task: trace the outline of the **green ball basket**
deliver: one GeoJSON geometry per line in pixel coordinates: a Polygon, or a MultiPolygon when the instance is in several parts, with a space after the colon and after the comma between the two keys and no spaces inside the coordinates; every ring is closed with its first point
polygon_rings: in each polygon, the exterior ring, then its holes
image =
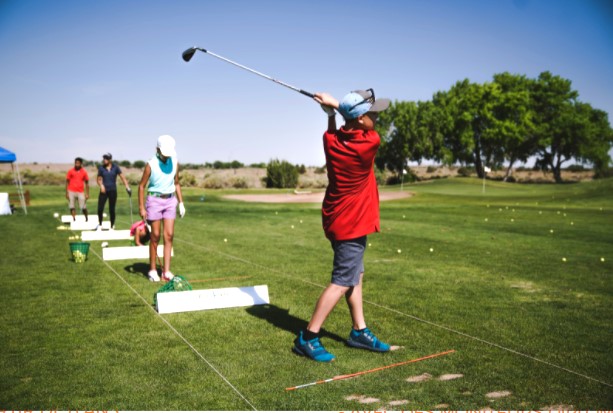
{"type": "Polygon", "coordinates": [[[77,263],[81,263],[86,262],[89,250],[90,243],[80,242],[70,242],[69,245],[73,261],[77,263]]]}
{"type": "Polygon", "coordinates": [[[175,275],[173,279],[162,286],[154,295],[154,304],[157,305],[157,294],[162,293],[176,291],[188,291],[192,290],[192,286],[184,277],[179,275],[175,275]]]}

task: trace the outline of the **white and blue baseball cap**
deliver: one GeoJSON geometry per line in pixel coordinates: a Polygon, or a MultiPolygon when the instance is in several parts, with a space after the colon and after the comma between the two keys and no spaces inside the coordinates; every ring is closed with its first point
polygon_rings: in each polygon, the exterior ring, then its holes
{"type": "Polygon", "coordinates": [[[375,100],[375,96],[373,88],[366,90],[357,90],[345,95],[339,104],[338,110],[345,119],[355,119],[368,112],[380,112],[386,110],[389,106],[391,102],[389,99],[379,99],[375,100]]]}

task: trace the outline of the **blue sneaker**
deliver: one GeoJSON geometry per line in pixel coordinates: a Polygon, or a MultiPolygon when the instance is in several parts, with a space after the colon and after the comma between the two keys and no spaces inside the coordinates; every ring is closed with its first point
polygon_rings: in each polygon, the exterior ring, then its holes
{"type": "Polygon", "coordinates": [[[298,337],[294,340],[294,344],[293,351],[300,355],[310,358],[315,361],[320,362],[332,362],[336,360],[335,356],[327,351],[322,345],[318,337],[308,341],[303,340],[303,331],[301,331],[298,337]]]}
{"type": "Polygon", "coordinates": [[[367,328],[366,328],[360,332],[354,329],[351,331],[347,344],[352,347],[365,349],[378,352],[386,352],[390,350],[390,345],[381,341],[367,328]]]}

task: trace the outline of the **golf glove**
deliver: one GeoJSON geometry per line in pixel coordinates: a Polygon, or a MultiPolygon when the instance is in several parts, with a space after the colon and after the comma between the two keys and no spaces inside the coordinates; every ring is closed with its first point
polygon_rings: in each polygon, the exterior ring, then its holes
{"type": "Polygon", "coordinates": [[[320,105],[322,109],[328,116],[329,117],[335,116],[336,113],[333,107],[326,105],[322,104],[320,105]]]}
{"type": "Polygon", "coordinates": [[[132,194],[132,191],[130,187],[126,187],[126,191],[128,194],[130,198],[132,194]]]}
{"type": "Polygon", "coordinates": [[[183,202],[180,202],[178,206],[179,210],[179,214],[181,218],[183,218],[186,212],[185,207],[183,202]]]}

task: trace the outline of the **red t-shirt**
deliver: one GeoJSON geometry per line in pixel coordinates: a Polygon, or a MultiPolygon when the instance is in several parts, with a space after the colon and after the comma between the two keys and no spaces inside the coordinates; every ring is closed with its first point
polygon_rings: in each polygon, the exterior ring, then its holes
{"type": "Polygon", "coordinates": [[[87,172],[84,167],[77,170],[73,167],[73,168],[69,170],[67,174],[66,179],[68,182],[67,190],[73,192],[84,192],[84,182],[88,182],[89,178],[87,172]]]}
{"type": "Polygon", "coordinates": [[[327,131],[324,135],[324,149],[326,157],[327,172],[329,181],[322,207],[322,216],[323,226],[327,239],[339,241],[352,239],[380,231],[379,210],[379,198],[377,185],[374,173],[374,159],[380,143],[380,138],[377,132],[373,130],[368,131],[360,130],[345,131],[342,128],[332,133],[327,131]]]}

